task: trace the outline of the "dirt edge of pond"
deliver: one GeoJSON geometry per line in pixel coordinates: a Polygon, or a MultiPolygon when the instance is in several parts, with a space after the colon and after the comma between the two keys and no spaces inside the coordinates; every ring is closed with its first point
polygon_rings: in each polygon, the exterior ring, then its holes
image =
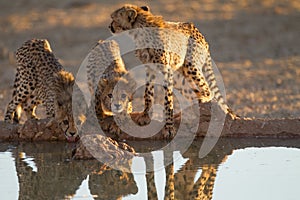
{"type": "MultiPolygon", "coordinates": [[[[227,116],[225,122],[221,135],[217,135],[215,136],[228,137],[257,137],[262,138],[266,137],[271,138],[291,138],[300,137],[300,119],[259,119],[241,118],[233,120],[227,116]]],[[[46,126],[48,119],[38,120],[28,120],[23,124],[10,124],[0,120],[0,141],[66,141],[63,131],[59,128],[57,123],[55,123],[49,127],[46,126]]],[[[206,136],[207,129],[209,125],[209,121],[208,118],[204,118],[204,119],[200,121],[199,126],[197,133],[197,137],[202,137],[206,136]]],[[[120,140],[139,140],[139,139],[125,134],[121,134],[120,140]]],[[[163,138],[157,137],[156,137],[150,139],[154,139],[159,140],[163,138]]]]}

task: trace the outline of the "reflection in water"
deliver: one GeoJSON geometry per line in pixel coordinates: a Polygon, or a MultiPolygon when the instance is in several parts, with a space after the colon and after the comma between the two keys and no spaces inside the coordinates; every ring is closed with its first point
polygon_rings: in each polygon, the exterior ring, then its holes
{"type": "MultiPolygon", "coordinates": [[[[90,191],[88,186],[89,180],[89,174],[86,179],[82,181],[81,185],[79,187],[79,189],[78,189],[73,197],[74,199],[80,199],[91,200],[98,197],[99,196],[93,195],[92,195],[90,191]]],[[[72,196],[67,197],[71,199],[72,197],[72,196]]]]}
{"type": "MultiPolygon", "coordinates": [[[[19,188],[16,170],[13,157],[12,158],[12,154],[9,150],[5,152],[0,152],[0,194],[1,198],[6,199],[18,199],[18,194],[19,188]]],[[[4,149],[0,148],[0,151],[4,149]]],[[[1,143],[0,146],[1,147],[1,143]]]]}
{"type": "Polygon", "coordinates": [[[31,167],[33,172],[37,172],[37,168],[34,161],[34,158],[30,157],[27,157],[25,152],[20,152],[19,155],[20,159],[24,160],[22,161],[24,162],[29,166],[31,167]]]}
{"type": "MultiPolygon", "coordinates": [[[[0,144],[0,186],[1,198],[8,199],[14,199],[10,192],[19,193],[19,199],[126,199],[199,199],[203,200],[236,199],[297,199],[300,195],[296,188],[300,175],[300,149],[300,140],[283,141],[275,140],[260,140],[222,139],[209,155],[202,159],[198,157],[198,152],[201,146],[200,140],[194,142],[186,152],[181,153],[175,152],[171,155],[165,155],[161,150],[153,151],[151,160],[140,157],[133,158],[132,171],[135,173],[128,173],[115,170],[103,165],[96,160],[74,161],[70,159],[72,145],[61,143],[22,143],[14,145],[6,144],[0,144]],[[164,168],[156,169],[170,156],[176,162],[164,168]],[[16,174],[11,174],[13,167],[15,161],[16,174]],[[246,148],[248,147],[269,147],[267,148],[246,148]],[[293,149],[279,147],[296,147],[293,149]],[[154,171],[148,171],[151,167],[154,171]],[[11,180],[16,180],[12,184],[11,180]]],[[[140,141],[131,143],[139,152],[147,145],[140,141]]]]}

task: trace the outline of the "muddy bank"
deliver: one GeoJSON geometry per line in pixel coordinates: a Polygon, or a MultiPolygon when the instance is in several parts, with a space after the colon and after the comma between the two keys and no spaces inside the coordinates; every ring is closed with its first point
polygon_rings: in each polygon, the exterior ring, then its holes
{"type": "Polygon", "coordinates": [[[51,126],[48,127],[47,124],[50,121],[47,119],[44,119],[40,120],[28,120],[23,124],[13,124],[7,123],[3,121],[0,121],[0,141],[66,141],[66,137],[64,135],[63,131],[59,128],[58,124],[54,122],[51,126]]]}
{"type": "MultiPolygon", "coordinates": [[[[226,116],[221,134],[217,133],[214,133],[213,137],[236,137],[241,138],[245,137],[264,138],[289,138],[300,137],[300,119],[296,118],[292,119],[271,119],[241,118],[233,120],[228,116],[226,116]]],[[[44,119],[39,121],[33,120],[28,120],[23,125],[11,124],[0,121],[0,141],[66,141],[63,131],[59,127],[57,123],[53,123],[50,127],[46,127],[48,120],[44,119]]],[[[211,122],[211,118],[207,116],[201,116],[199,124],[196,133],[196,137],[205,137],[209,126],[211,122]]],[[[122,131],[122,134],[117,138],[107,132],[107,136],[120,140],[161,140],[160,132],[149,138],[135,137],[122,131]]],[[[101,133],[94,129],[91,131],[87,130],[81,134],[94,134],[101,133]]],[[[183,124],[185,130],[190,130],[195,127],[190,127],[190,124],[183,124]]],[[[180,125],[181,118],[176,118],[176,127],[180,125]]],[[[186,137],[185,133],[179,136],[186,137]]],[[[160,123],[155,121],[154,121],[154,123],[160,123]]]]}

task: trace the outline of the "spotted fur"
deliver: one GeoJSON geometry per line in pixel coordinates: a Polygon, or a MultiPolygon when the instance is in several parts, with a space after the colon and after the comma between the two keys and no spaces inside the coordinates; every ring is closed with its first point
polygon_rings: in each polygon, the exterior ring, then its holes
{"type": "Polygon", "coordinates": [[[136,83],[131,79],[120,55],[120,50],[117,42],[110,40],[107,41],[98,41],[97,45],[91,50],[88,56],[87,74],[88,78],[89,88],[92,96],[95,95],[94,99],[96,115],[99,123],[103,131],[108,132],[118,137],[121,131],[116,122],[111,118],[116,115],[124,119],[132,112],[132,107],[131,103],[132,99],[132,94],[136,83]]]}
{"type": "MultiPolygon", "coordinates": [[[[59,123],[65,134],[68,140],[73,141],[78,138],[78,133],[74,122],[72,110],[72,94],[74,82],[74,78],[72,74],[64,70],[62,66],[55,57],[47,40],[43,39],[32,39],[27,41],[16,51],[17,71],[14,83],[14,88],[12,98],[8,105],[5,117],[5,121],[19,123],[22,111],[25,112],[27,119],[38,119],[35,113],[36,108],[40,103],[46,106],[46,117],[54,119],[59,123]]],[[[53,121],[51,120],[49,126],[53,121]]]]}
{"type": "Polygon", "coordinates": [[[214,99],[217,101],[224,113],[231,115],[234,119],[235,116],[225,102],[218,88],[212,67],[212,63],[208,44],[203,36],[197,28],[192,23],[174,22],[165,21],[161,16],[153,15],[150,11],[149,7],[144,6],[140,7],[133,5],[126,5],[114,11],[111,15],[112,21],[110,27],[112,33],[118,33],[129,30],[136,30],[129,32],[135,41],[143,48],[136,50],[136,55],[146,66],[147,73],[146,74],[145,104],[144,113],[140,118],[138,124],[143,125],[150,123],[149,111],[153,103],[154,87],[154,82],[157,72],[146,64],[151,63],[162,64],[164,67],[159,68],[164,77],[165,100],[164,107],[164,111],[166,116],[164,129],[162,132],[164,138],[172,138],[175,134],[173,118],[173,92],[174,80],[178,80],[172,76],[176,70],[186,78],[179,84],[183,85],[188,84],[189,90],[182,90],[189,94],[192,91],[200,102],[208,102],[214,99]],[[181,54],[168,51],[168,49],[154,48],[160,45],[153,44],[153,48],[147,48],[151,42],[161,44],[167,47],[178,43],[177,50],[181,50],[187,47],[183,57],[181,54]],[[167,33],[171,34],[177,31],[180,36],[173,40],[167,33]],[[185,45],[179,44],[177,40],[184,40],[184,37],[187,37],[185,45]],[[157,28],[158,32],[150,32],[146,28],[157,28]],[[162,35],[164,29],[169,31],[162,35]]]}

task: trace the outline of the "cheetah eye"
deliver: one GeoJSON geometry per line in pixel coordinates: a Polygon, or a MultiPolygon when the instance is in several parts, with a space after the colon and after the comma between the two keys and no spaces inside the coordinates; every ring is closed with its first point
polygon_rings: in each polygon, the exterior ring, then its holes
{"type": "Polygon", "coordinates": [[[113,98],[113,96],[111,93],[109,94],[108,95],[109,98],[113,98]]]}
{"type": "Polygon", "coordinates": [[[69,121],[68,123],[68,120],[63,120],[63,124],[66,125],[68,125],[69,121]]]}
{"type": "Polygon", "coordinates": [[[147,6],[141,6],[140,8],[144,10],[145,11],[149,11],[149,7],[147,6]]]}
{"type": "Polygon", "coordinates": [[[63,105],[63,103],[59,101],[58,100],[57,105],[60,107],[64,106],[63,105]]]}
{"type": "Polygon", "coordinates": [[[122,94],[121,97],[123,99],[127,98],[126,97],[126,94],[122,94]]]}

